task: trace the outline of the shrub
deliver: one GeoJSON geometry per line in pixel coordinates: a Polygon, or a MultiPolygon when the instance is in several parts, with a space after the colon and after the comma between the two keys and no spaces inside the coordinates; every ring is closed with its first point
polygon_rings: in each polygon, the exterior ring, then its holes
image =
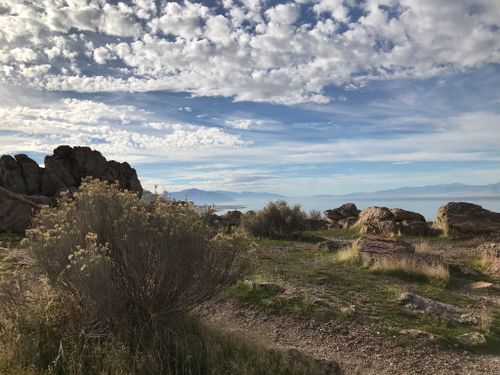
{"type": "Polygon", "coordinates": [[[256,237],[264,237],[276,239],[291,238],[305,230],[305,224],[306,214],[301,210],[300,205],[288,206],[287,201],[282,201],[271,202],[261,210],[256,212],[251,211],[242,216],[241,227],[248,233],[256,237]]]}
{"type": "Polygon", "coordinates": [[[119,328],[131,334],[165,324],[211,297],[236,277],[235,265],[239,251],[244,247],[243,237],[239,235],[228,236],[220,234],[215,236],[204,220],[190,204],[173,204],[167,201],[156,200],[153,204],[143,201],[134,193],[119,190],[117,186],[98,181],[87,180],[73,197],[64,196],[57,208],[44,208],[34,220],[34,229],[27,230],[27,242],[38,266],[45,273],[53,288],[80,307],[80,331],[89,336],[101,336],[111,329],[119,328]]]}

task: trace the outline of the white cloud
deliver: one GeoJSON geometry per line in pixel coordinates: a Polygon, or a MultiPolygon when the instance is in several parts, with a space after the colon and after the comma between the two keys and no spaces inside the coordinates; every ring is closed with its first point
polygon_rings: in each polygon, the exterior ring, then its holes
{"type": "Polygon", "coordinates": [[[22,0],[16,1],[0,0],[0,61],[5,66],[0,71],[0,81],[55,90],[96,91],[141,91],[158,90],[187,91],[195,95],[226,96],[242,101],[247,100],[291,104],[310,102],[324,103],[330,100],[324,93],[327,86],[359,87],[371,80],[392,79],[400,77],[421,78],[439,76],[500,62],[500,8],[497,0],[367,0],[361,3],[344,0],[299,0],[271,6],[259,0],[238,1],[222,0],[223,11],[207,7],[203,2],[156,2],[152,0],[134,0],[126,4],[102,0],[22,0]],[[51,64],[50,72],[30,69],[31,64],[40,66],[51,64]],[[349,12],[358,5],[364,14],[357,19],[349,12]],[[104,65],[113,58],[113,68],[104,65]]]}
{"type": "Polygon", "coordinates": [[[220,150],[250,146],[252,141],[244,140],[239,136],[227,133],[220,129],[182,123],[159,122],[152,113],[133,106],[125,105],[111,105],[95,101],[71,99],[67,98],[56,102],[33,105],[0,105],[0,118],[2,118],[0,145],[0,153],[13,153],[21,151],[48,153],[59,144],[88,145],[100,150],[109,156],[132,161],[140,160],[149,162],[163,160],[173,155],[198,155],[208,152],[216,153],[220,150]]]}

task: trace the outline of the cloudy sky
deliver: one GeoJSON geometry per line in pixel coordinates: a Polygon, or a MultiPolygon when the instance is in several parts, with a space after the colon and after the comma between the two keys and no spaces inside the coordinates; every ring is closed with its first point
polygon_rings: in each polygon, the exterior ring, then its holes
{"type": "Polygon", "coordinates": [[[106,157],[132,163],[147,189],[158,183],[170,191],[185,188],[268,191],[292,195],[371,191],[394,187],[456,182],[482,184],[500,182],[500,0],[222,0],[200,1],[135,0],[0,0],[0,153],[27,153],[43,164],[43,156],[60,144],[87,145],[101,151],[106,157]]]}

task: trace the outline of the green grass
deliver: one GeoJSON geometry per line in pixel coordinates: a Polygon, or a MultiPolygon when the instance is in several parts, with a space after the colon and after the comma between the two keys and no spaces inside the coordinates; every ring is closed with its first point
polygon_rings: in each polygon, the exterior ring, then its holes
{"type": "Polygon", "coordinates": [[[358,228],[346,228],[348,229],[340,228],[334,228],[330,229],[312,232],[315,234],[319,236],[331,237],[341,239],[356,239],[360,237],[360,233],[358,228]]]}
{"type": "MultiPolygon", "coordinates": [[[[282,295],[252,290],[245,290],[238,286],[234,288],[228,297],[247,303],[254,304],[278,313],[296,313],[309,316],[322,313],[326,319],[351,319],[361,324],[368,322],[380,322],[391,335],[403,329],[420,329],[439,335],[441,346],[448,348],[457,345],[456,336],[466,332],[481,331],[481,326],[468,326],[456,325],[429,314],[421,314],[407,309],[398,302],[400,294],[407,291],[466,309],[479,309],[479,302],[459,292],[459,287],[469,282],[467,279],[453,274],[449,284],[430,283],[426,280],[406,275],[394,274],[382,272],[374,272],[358,264],[340,263],[333,261],[335,255],[330,252],[319,251],[295,241],[285,245],[281,241],[276,248],[267,242],[265,248],[259,248],[252,260],[249,277],[266,277],[270,280],[281,279],[288,285],[299,287],[306,290],[320,290],[322,295],[315,295],[330,305],[326,312],[306,300],[284,300],[282,295]],[[352,304],[356,305],[356,313],[348,316],[339,313],[340,309],[352,304]]],[[[487,334],[488,342],[480,348],[485,352],[496,353],[495,345],[500,339],[500,322],[497,316],[493,321],[489,332],[483,331],[487,334]]]]}

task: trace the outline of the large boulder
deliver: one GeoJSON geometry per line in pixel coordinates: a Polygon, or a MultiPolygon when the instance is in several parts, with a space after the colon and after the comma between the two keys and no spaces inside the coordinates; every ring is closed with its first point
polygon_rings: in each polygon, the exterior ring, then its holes
{"type": "Polygon", "coordinates": [[[388,258],[412,256],[415,254],[415,249],[413,245],[400,239],[369,235],[363,235],[356,241],[355,246],[361,257],[372,259],[388,258]]]}
{"type": "Polygon", "coordinates": [[[396,208],[392,209],[384,207],[374,207],[368,208],[360,212],[358,221],[354,225],[359,228],[362,234],[369,234],[393,236],[405,235],[416,236],[421,236],[429,234],[429,228],[424,217],[417,213],[396,208]]]}
{"type": "Polygon", "coordinates": [[[26,184],[23,176],[21,167],[18,163],[15,158],[9,155],[4,155],[0,157],[0,186],[2,186],[8,190],[15,193],[24,194],[26,193],[26,184]]]}
{"type": "Polygon", "coordinates": [[[357,209],[356,205],[353,203],[347,203],[337,208],[324,211],[325,216],[327,217],[332,224],[333,227],[340,228],[348,228],[352,226],[358,219],[359,215],[361,211],[357,209]]]}
{"type": "Polygon", "coordinates": [[[85,177],[91,177],[106,181],[110,181],[117,182],[121,188],[137,192],[142,195],[142,187],[139,181],[135,170],[127,163],[119,163],[115,161],[107,161],[99,152],[86,147],[80,147],[60,146],[54,150],[54,155],[45,157],[45,168],[41,188],[43,195],[50,196],[56,195],[60,191],[66,190],[72,188],[77,188],[85,177]]]}
{"type": "Polygon", "coordinates": [[[496,213],[485,209],[479,205],[465,202],[450,202],[444,206],[440,207],[433,225],[437,229],[441,230],[444,235],[462,238],[469,238],[480,235],[484,235],[500,233],[500,213],[496,213]]]}
{"type": "Polygon", "coordinates": [[[31,220],[33,213],[39,211],[39,206],[31,201],[25,198],[21,194],[17,194],[0,186],[0,232],[22,232],[31,224],[31,220]]]}

